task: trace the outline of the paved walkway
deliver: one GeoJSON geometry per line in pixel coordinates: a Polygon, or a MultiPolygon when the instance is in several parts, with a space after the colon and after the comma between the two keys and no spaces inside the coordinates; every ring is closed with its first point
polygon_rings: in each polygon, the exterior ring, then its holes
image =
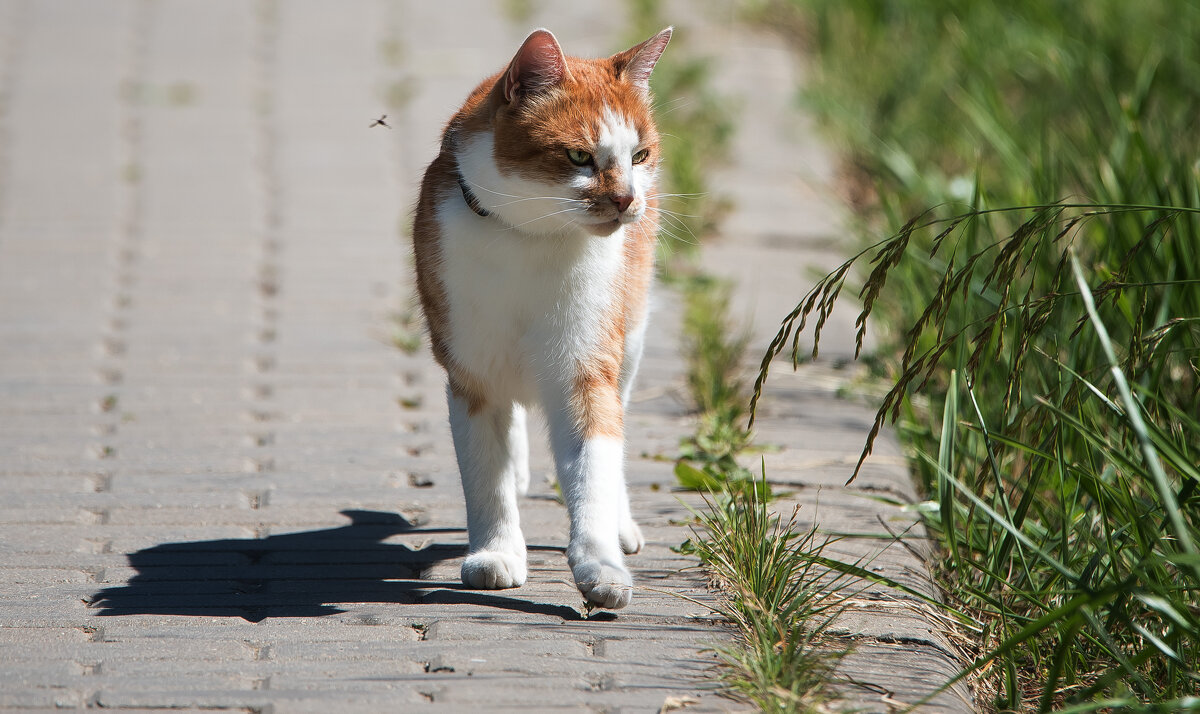
{"type": "MultiPolygon", "coordinates": [[[[400,350],[418,336],[405,231],[415,186],[446,118],[480,77],[502,65],[532,25],[551,26],[571,53],[599,55],[624,47],[626,18],[609,3],[555,3],[516,23],[494,2],[238,0],[0,0],[0,494],[0,708],[228,709],[238,711],[653,711],[676,702],[698,712],[738,708],[713,694],[710,646],[730,634],[693,600],[712,602],[703,575],[669,548],[684,540],[687,494],[674,494],[669,460],[691,424],[683,406],[675,300],[663,294],[631,415],[630,492],[649,546],[630,561],[640,588],[628,609],[585,620],[565,562],[566,517],[547,479],[546,449],[536,449],[533,493],[522,506],[531,564],[528,586],[488,593],[460,589],[456,569],[466,541],[460,493],[444,411],[443,376],[424,349],[400,350]],[[367,125],[386,110],[391,129],[367,125]]],[[[761,144],[782,131],[804,143],[810,129],[777,125],[758,107],[746,111],[738,160],[720,179],[741,206],[706,260],[732,275],[772,267],[788,280],[748,282],[737,303],[769,323],[793,301],[813,251],[836,254],[828,206],[788,165],[761,164],[784,153],[761,144]]],[[[768,470],[808,502],[822,485],[818,513],[832,530],[878,531],[878,512],[902,529],[908,516],[864,494],[913,497],[893,446],[849,492],[838,488],[865,432],[869,411],[834,398],[838,374],[773,378],[760,440],[785,447],[768,458],[768,470]]],[[[869,589],[843,628],[861,644],[847,671],[877,686],[848,692],[860,707],[886,710],[880,691],[910,702],[950,672],[940,637],[903,601],[869,589]]],[[[725,87],[778,108],[792,95],[792,60],[767,38],[730,34],[726,8],[679,18],[681,48],[712,38],[729,58],[718,75],[725,87]]],[[[926,580],[918,560],[893,546],[875,564],[923,588],[926,580]]],[[[962,710],[959,699],[944,695],[941,709],[962,710]]]]}

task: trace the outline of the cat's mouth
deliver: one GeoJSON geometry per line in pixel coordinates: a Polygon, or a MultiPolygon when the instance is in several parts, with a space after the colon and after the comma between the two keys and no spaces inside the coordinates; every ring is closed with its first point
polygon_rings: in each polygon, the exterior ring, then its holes
{"type": "Polygon", "coordinates": [[[591,216],[591,220],[583,225],[590,234],[600,236],[607,236],[615,232],[621,227],[638,221],[644,215],[642,210],[630,210],[629,211],[619,212],[614,215],[606,211],[594,211],[591,216]]]}

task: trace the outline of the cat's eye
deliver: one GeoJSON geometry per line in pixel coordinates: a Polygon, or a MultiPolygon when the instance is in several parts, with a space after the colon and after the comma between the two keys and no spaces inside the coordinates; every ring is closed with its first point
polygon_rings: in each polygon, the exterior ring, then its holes
{"type": "Polygon", "coordinates": [[[585,151],[574,149],[568,149],[566,152],[570,161],[577,166],[585,166],[590,165],[593,161],[593,157],[591,153],[585,151]]]}
{"type": "Polygon", "coordinates": [[[650,153],[648,149],[642,149],[634,154],[632,158],[632,163],[636,165],[645,162],[648,158],[650,153]]]}

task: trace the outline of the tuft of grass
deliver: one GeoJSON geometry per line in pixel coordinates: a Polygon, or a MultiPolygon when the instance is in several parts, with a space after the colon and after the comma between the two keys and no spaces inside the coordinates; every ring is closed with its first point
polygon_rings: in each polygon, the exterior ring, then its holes
{"type": "Polygon", "coordinates": [[[786,521],[768,509],[765,469],[758,488],[745,489],[732,498],[727,494],[711,495],[706,500],[707,510],[695,512],[699,531],[681,549],[697,556],[721,586],[724,599],[716,611],[735,625],[741,637],[737,646],[716,649],[727,667],[723,680],[733,693],[766,712],[823,712],[835,696],[830,687],[838,659],[846,652],[824,633],[851,595],[834,595],[846,574],[833,574],[821,565],[821,553],[827,541],[818,541],[816,526],[801,530],[797,523],[798,506],[786,521]]]}

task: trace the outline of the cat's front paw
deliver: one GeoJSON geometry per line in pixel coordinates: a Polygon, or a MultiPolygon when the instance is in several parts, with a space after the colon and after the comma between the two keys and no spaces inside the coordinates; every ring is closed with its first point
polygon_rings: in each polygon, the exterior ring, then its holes
{"type": "Polygon", "coordinates": [[[623,566],[591,560],[576,565],[572,570],[578,588],[586,600],[598,608],[617,609],[625,607],[630,603],[632,592],[632,579],[630,574],[623,566]]]}
{"type": "Polygon", "coordinates": [[[464,585],[474,589],[501,589],[519,587],[526,582],[527,570],[524,558],[513,554],[496,551],[481,551],[469,555],[463,563],[461,569],[461,578],[464,585]]]}
{"type": "Polygon", "coordinates": [[[645,539],[640,529],[635,522],[629,520],[619,529],[619,540],[622,551],[628,555],[639,553],[645,544],[645,539]]]}

